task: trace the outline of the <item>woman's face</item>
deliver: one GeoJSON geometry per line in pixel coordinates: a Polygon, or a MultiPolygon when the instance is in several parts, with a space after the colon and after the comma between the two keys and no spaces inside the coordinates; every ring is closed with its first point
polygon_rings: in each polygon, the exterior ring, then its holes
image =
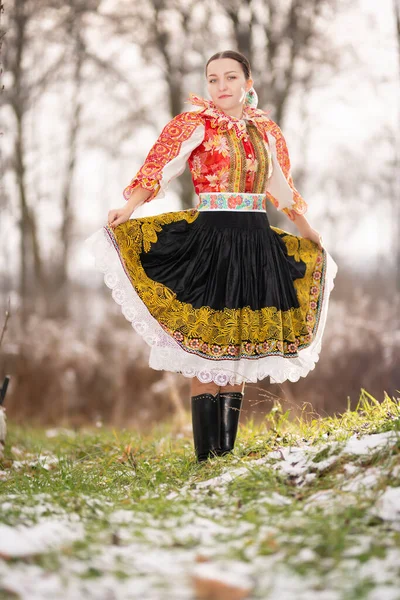
{"type": "Polygon", "coordinates": [[[219,109],[226,110],[234,109],[244,104],[245,96],[254,83],[252,79],[246,80],[241,64],[236,60],[229,58],[221,58],[211,61],[207,67],[207,87],[212,100],[219,109]]]}

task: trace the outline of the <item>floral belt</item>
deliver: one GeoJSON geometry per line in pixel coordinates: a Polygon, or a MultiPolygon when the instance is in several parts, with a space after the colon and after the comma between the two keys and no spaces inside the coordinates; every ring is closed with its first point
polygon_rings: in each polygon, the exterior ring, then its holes
{"type": "Polygon", "coordinates": [[[261,211],[265,212],[266,208],[266,194],[259,194],[235,192],[217,192],[211,193],[199,193],[199,202],[196,208],[199,211],[207,211],[216,210],[225,211],[232,210],[256,212],[261,211]]]}

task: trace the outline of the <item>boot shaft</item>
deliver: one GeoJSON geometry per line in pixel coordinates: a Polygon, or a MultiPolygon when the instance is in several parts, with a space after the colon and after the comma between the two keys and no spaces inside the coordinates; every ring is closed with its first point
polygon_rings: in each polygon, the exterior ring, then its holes
{"type": "Polygon", "coordinates": [[[191,397],[193,436],[196,454],[198,461],[205,460],[211,456],[217,455],[220,445],[220,425],[221,415],[218,394],[214,396],[211,392],[191,397]]]}
{"type": "Polygon", "coordinates": [[[220,450],[219,454],[222,455],[232,451],[234,447],[237,434],[241,408],[244,394],[240,392],[220,392],[219,397],[221,416],[220,446],[220,450]]]}

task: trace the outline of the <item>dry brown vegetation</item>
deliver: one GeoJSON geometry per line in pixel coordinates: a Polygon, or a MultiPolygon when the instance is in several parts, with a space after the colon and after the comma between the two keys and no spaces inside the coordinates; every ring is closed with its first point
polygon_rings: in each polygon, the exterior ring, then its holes
{"type": "MultiPolygon", "coordinates": [[[[77,316],[67,321],[30,316],[25,326],[20,325],[17,314],[12,315],[0,355],[1,374],[10,373],[12,377],[7,400],[8,416],[18,422],[25,422],[79,426],[83,424],[101,422],[122,426],[146,428],[152,424],[172,417],[181,422],[185,412],[189,410],[189,380],[180,375],[154,371],[147,366],[148,348],[121,315],[106,291],[86,293],[86,313],[96,300],[98,308],[102,298],[106,308],[95,324],[90,322],[82,308],[77,316]]],[[[251,417],[257,420],[270,410],[276,398],[297,414],[307,402],[306,412],[315,411],[321,415],[344,411],[350,398],[353,407],[358,400],[361,387],[367,390],[380,401],[384,392],[394,396],[400,388],[399,358],[400,354],[400,339],[397,321],[398,309],[392,296],[381,295],[382,281],[373,290],[360,280],[356,283],[355,275],[342,268],[332,295],[320,359],[314,371],[296,383],[269,384],[266,380],[247,386],[242,418],[251,417]]],[[[83,304],[75,298],[77,306],[83,304]]]]}

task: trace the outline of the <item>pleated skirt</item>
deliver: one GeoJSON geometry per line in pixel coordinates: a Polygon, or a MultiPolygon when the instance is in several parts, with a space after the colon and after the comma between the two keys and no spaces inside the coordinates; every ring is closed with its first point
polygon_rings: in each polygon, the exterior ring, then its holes
{"type": "Polygon", "coordinates": [[[149,365],[154,369],[178,372],[187,377],[196,377],[203,382],[214,382],[220,386],[245,382],[256,382],[269,376],[271,383],[281,383],[287,380],[296,381],[310,372],[318,361],[327,315],[329,298],[338,267],[326,249],[320,250],[314,242],[270,225],[266,211],[206,210],[189,209],[148,217],[131,219],[113,230],[107,226],[96,232],[88,241],[107,285],[126,318],[151,347],[149,365]]]}

